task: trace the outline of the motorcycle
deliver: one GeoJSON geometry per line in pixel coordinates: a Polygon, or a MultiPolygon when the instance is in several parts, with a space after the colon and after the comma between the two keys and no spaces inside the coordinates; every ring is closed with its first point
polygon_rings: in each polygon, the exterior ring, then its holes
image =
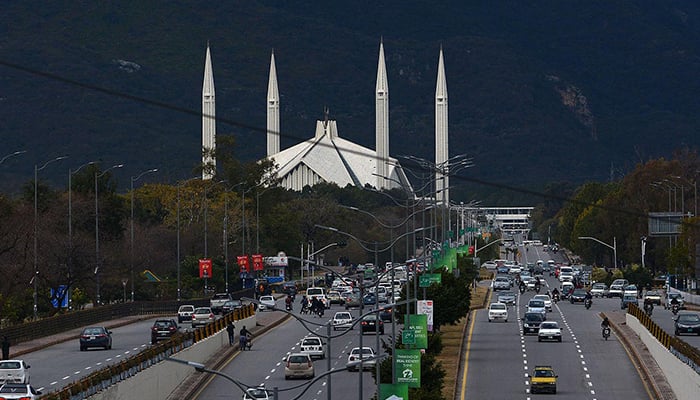
{"type": "Polygon", "coordinates": [[[525,285],[520,285],[519,288],[521,294],[523,294],[524,293],[526,289],[525,285]]]}
{"type": "Polygon", "coordinates": [[[293,311],[293,306],[291,302],[287,303],[286,304],[286,311],[293,311]]]}
{"type": "Polygon", "coordinates": [[[602,331],[602,335],[605,340],[607,341],[610,335],[610,327],[606,326],[607,327],[603,327],[602,331]]]}
{"type": "Polygon", "coordinates": [[[676,315],[678,312],[680,308],[679,304],[673,304],[671,309],[673,314],[676,315]]]}
{"type": "Polygon", "coordinates": [[[554,294],[553,293],[552,300],[556,303],[558,303],[560,299],[560,297],[558,293],[554,294]]]}
{"type": "Polygon", "coordinates": [[[590,309],[590,308],[592,304],[592,299],[588,299],[588,298],[584,300],[584,305],[586,309],[590,309]]]}
{"type": "Polygon", "coordinates": [[[535,284],[535,290],[538,295],[540,292],[541,287],[538,283],[536,286],[535,284]]]}

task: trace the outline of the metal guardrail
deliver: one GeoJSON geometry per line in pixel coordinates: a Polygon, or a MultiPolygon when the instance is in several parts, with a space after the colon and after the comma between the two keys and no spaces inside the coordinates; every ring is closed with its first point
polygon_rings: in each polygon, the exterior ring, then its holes
{"type": "Polygon", "coordinates": [[[107,388],[131,377],[139,372],[160,362],[171,355],[191,346],[204,339],[225,329],[229,321],[236,321],[250,317],[255,314],[255,304],[250,304],[240,309],[237,309],[221,318],[203,327],[198,328],[194,331],[178,334],[168,340],[152,346],[131,357],[125,359],[119,363],[104,368],[88,375],[58,391],[41,396],[41,400],[83,400],[107,388]]]}
{"type": "Polygon", "coordinates": [[[684,341],[668,333],[657,324],[640,308],[633,304],[628,304],[628,313],[637,318],[644,327],[665,347],[680,360],[690,366],[696,373],[700,374],[700,350],[688,344],[684,341]]]}

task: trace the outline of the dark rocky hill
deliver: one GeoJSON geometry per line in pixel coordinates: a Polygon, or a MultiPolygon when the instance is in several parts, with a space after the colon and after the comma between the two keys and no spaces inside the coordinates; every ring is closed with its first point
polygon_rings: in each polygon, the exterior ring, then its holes
{"type": "MultiPolygon", "coordinates": [[[[265,102],[270,52],[275,51],[282,104],[283,148],[310,137],[326,106],[338,123],[340,135],[368,147],[374,148],[374,90],[379,40],[383,37],[389,78],[391,154],[434,158],[434,93],[439,48],[444,48],[450,107],[450,154],[471,154],[476,166],[459,174],[499,184],[534,187],[549,182],[603,180],[619,176],[638,162],[656,157],[671,157],[674,149],[699,146],[700,40],[700,5],[692,1],[516,1],[484,2],[374,1],[332,2],[261,0],[220,2],[154,1],[93,2],[89,1],[7,2],[0,17],[0,156],[21,148],[29,151],[0,165],[0,191],[14,192],[33,177],[33,165],[62,154],[71,154],[70,162],[42,171],[42,177],[65,186],[67,169],[95,159],[127,165],[116,173],[122,188],[128,187],[129,177],[151,167],[161,168],[160,180],[188,178],[199,159],[201,140],[201,91],[205,46],[211,44],[217,97],[218,135],[235,134],[240,146],[237,156],[248,161],[265,155],[265,102]]],[[[455,178],[453,193],[487,193],[493,189],[455,178]]]]}

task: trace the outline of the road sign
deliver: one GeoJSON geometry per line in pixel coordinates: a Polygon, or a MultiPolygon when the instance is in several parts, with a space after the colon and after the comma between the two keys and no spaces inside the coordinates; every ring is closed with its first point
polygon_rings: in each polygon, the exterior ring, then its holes
{"type": "Polygon", "coordinates": [[[441,284],[441,274],[431,274],[425,273],[419,276],[419,286],[422,287],[428,287],[433,283],[441,284]]]}
{"type": "Polygon", "coordinates": [[[395,381],[399,384],[407,384],[408,387],[420,387],[421,385],[420,379],[421,375],[421,351],[417,349],[413,350],[409,349],[395,349],[396,356],[395,381]]]}

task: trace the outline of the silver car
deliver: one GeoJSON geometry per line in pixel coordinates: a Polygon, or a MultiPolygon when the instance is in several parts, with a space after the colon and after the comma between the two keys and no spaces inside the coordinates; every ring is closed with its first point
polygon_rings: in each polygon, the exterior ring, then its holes
{"type": "MultiPolygon", "coordinates": [[[[375,356],[374,350],[370,347],[363,347],[361,353],[359,347],[354,347],[348,354],[348,358],[347,362],[346,367],[348,371],[357,371],[359,368],[359,363],[360,359],[365,360],[371,358],[375,356]]],[[[372,359],[363,362],[362,365],[363,370],[365,369],[372,370],[376,365],[376,359],[372,359]]]]}
{"type": "Polygon", "coordinates": [[[210,307],[200,307],[196,308],[192,314],[192,327],[195,328],[199,326],[205,326],[215,320],[215,315],[210,307]]]}

